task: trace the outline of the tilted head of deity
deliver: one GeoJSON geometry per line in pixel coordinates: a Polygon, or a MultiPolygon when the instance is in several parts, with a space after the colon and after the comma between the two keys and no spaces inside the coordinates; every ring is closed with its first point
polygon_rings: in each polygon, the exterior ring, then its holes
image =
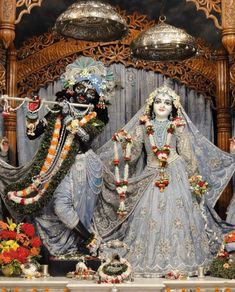
{"type": "Polygon", "coordinates": [[[176,94],[174,90],[173,90],[165,84],[163,84],[163,85],[156,89],[150,94],[146,104],[145,113],[146,114],[151,118],[152,118],[156,117],[157,119],[162,120],[166,119],[170,117],[174,118],[180,115],[180,111],[181,107],[180,102],[180,97],[176,94]]]}
{"type": "Polygon", "coordinates": [[[86,104],[91,104],[94,106],[93,109],[105,124],[108,122],[108,115],[107,106],[110,104],[106,97],[110,96],[115,84],[112,71],[105,66],[102,62],[96,61],[91,58],[85,57],[80,57],[74,63],[67,65],[65,73],[61,77],[64,89],[56,94],[57,98],[57,101],[61,101],[65,100],[71,103],[86,104]]]}

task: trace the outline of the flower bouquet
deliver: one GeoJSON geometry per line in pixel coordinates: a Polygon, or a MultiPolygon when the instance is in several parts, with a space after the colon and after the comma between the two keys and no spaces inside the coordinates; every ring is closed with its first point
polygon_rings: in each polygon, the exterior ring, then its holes
{"type": "Polygon", "coordinates": [[[203,195],[207,192],[208,188],[208,184],[205,180],[204,182],[203,179],[201,175],[194,175],[189,179],[190,187],[194,195],[201,197],[203,195]]]}
{"type": "Polygon", "coordinates": [[[225,235],[223,245],[217,256],[213,261],[210,267],[211,276],[224,278],[229,279],[234,279],[235,277],[235,231],[232,231],[225,235]]]}
{"type": "Polygon", "coordinates": [[[42,244],[40,238],[35,235],[35,230],[33,225],[28,223],[21,223],[17,224],[12,221],[12,219],[7,218],[7,222],[0,221],[0,262],[2,273],[7,276],[16,276],[21,274],[21,265],[22,265],[30,261],[36,260],[39,256],[40,252],[40,248],[42,244]]]}

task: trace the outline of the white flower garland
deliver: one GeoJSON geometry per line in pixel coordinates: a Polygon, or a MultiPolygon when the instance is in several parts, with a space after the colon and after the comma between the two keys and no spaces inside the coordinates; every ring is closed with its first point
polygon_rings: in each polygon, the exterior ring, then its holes
{"type": "Polygon", "coordinates": [[[127,270],[120,275],[113,275],[113,276],[105,274],[103,270],[104,266],[108,265],[111,261],[111,260],[107,263],[102,264],[99,268],[98,270],[98,274],[100,278],[101,283],[113,283],[111,284],[117,283],[121,283],[125,280],[129,278],[132,272],[132,269],[130,264],[126,259],[122,258],[120,258],[120,263],[127,266],[127,270]]]}
{"type": "Polygon", "coordinates": [[[113,163],[115,167],[115,176],[116,190],[119,195],[120,200],[120,204],[117,213],[121,219],[122,218],[125,217],[127,213],[125,205],[125,202],[126,194],[128,186],[129,168],[129,162],[131,157],[132,139],[131,137],[125,130],[121,129],[121,130],[113,135],[112,139],[114,143],[114,156],[113,163]],[[118,149],[117,144],[118,142],[122,144],[123,155],[124,157],[125,162],[123,178],[122,180],[120,176],[119,162],[120,162],[118,153],[118,149]]]}

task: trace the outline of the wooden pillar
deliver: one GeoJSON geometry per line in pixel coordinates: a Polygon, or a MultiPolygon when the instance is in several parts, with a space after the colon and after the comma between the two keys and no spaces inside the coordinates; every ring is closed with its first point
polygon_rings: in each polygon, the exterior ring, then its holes
{"type": "MultiPolygon", "coordinates": [[[[17,80],[16,82],[17,74],[17,54],[16,50],[13,45],[11,45],[7,53],[7,63],[6,84],[6,91],[9,96],[17,96],[17,80]]],[[[12,111],[8,117],[4,119],[4,123],[5,135],[8,138],[10,146],[9,157],[10,164],[15,165],[16,165],[16,113],[12,111]]],[[[16,107],[16,103],[13,101],[11,101],[11,105],[14,109],[16,107]]]]}
{"type": "Polygon", "coordinates": [[[222,42],[227,51],[231,54],[235,52],[235,0],[223,0],[221,1],[222,9],[222,42]]]}
{"type": "MultiPolygon", "coordinates": [[[[217,51],[217,62],[216,60],[217,65],[216,80],[216,96],[217,118],[217,144],[219,148],[229,153],[229,138],[231,138],[231,123],[230,108],[229,85],[229,62],[227,53],[224,49],[220,49],[222,50],[217,51]]],[[[218,201],[217,208],[218,206],[218,212],[221,218],[225,219],[226,215],[226,211],[232,197],[232,185],[231,181],[222,194],[218,201]]]]}
{"type": "Polygon", "coordinates": [[[15,27],[16,7],[16,0],[0,0],[0,38],[3,42],[4,47],[7,49],[13,42],[15,38],[15,27]]]}
{"type": "MultiPolygon", "coordinates": [[[[16,84],[17,70],[16,51],[14,47],[13,42],[15,38],[15,31],[16,9],[16,0],[0,0],[0,40],[2,40],[4,47],[8,49],[7,56],[6,83],[6,93],[10,96],[17,96],[17,86],[16,84]]],[[[16,114],[11,112],[10,116],[4,119],[4,126],[5,136],[8,138],[10,146],[9,156],[9,160],[12,165],[16,165],[16,114]]],[[[11,101],[10,105],[14,108],[15,107],[15,103],[11,101]]]]}

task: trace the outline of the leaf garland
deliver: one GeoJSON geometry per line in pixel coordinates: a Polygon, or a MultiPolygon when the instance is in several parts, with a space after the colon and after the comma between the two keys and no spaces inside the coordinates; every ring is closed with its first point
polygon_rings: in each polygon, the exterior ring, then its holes
{"type": "MultiPolygon", "coordinates": [[[[50,114],[47,120],[48,124],[39,148],[33,163],[26,175],[26,176],[15,182],[6,187],[5,192],[6,201],[7,205],[17,213],[21,215],[39,215],[42,210],[51,199],[55,190],[66,175],[70,169],[75,160],[77,154],[80,148],[79,138],[75,135],[70,149],[67,155],[60,168],[56,173],[50,180],[48,189],[46,190],[44,194],[38,201],[31,204],[25,205],[16,203],[8,199],[7,194],[10,191],[20,190],[25,188],[32,183],[32,177],[33,177],[39,174],[42,167],[47,156],[48,151],[54,130],[54,127],[56,119],[56,115],[50,114]]],[[[84,128],[89,134],[93,138],[101,132],[105,125],[103,122],[98,119],[94,118],[87,123],[84,128]]]]}
{"type": "Polygon", "coordinates": [[[108,275],[109,276],[117,276],[121,275],[127,271],[128,267],[126,264],[120,264],[119,270],[118,270],[114,272],[115,271],[111,271],[109,270],[110,264],[110,263],[108,264],[103,266],[102,270],[104,274],[108,275]]]}
{"type": "Polygon", "coordinates": [[[32,178],[40,173],[41,168],[43,165],[48,152],[48,151],[54,130],[54,127],[56,119],[56,115],[50,115],[47,120],[48,124],[39,148],[33,163],[25,177],[14,183],[8,186],[5,190],[6,201],[7,205],[17,213],[21,215],[33,215],[39,214],[52,197],[55,189],[66,174],[75,160],[75,157],[79,148],[79,143],[74,139],[70,149],[66,158],[63,162],[60,168],[55,175],[51,178],[49,186],[42,197],[38,201],[28,205],[19,204],[12,201],[8,199],[7,194],[9,191],[20,190],[25,188],[32,183],[32,178]]]}

